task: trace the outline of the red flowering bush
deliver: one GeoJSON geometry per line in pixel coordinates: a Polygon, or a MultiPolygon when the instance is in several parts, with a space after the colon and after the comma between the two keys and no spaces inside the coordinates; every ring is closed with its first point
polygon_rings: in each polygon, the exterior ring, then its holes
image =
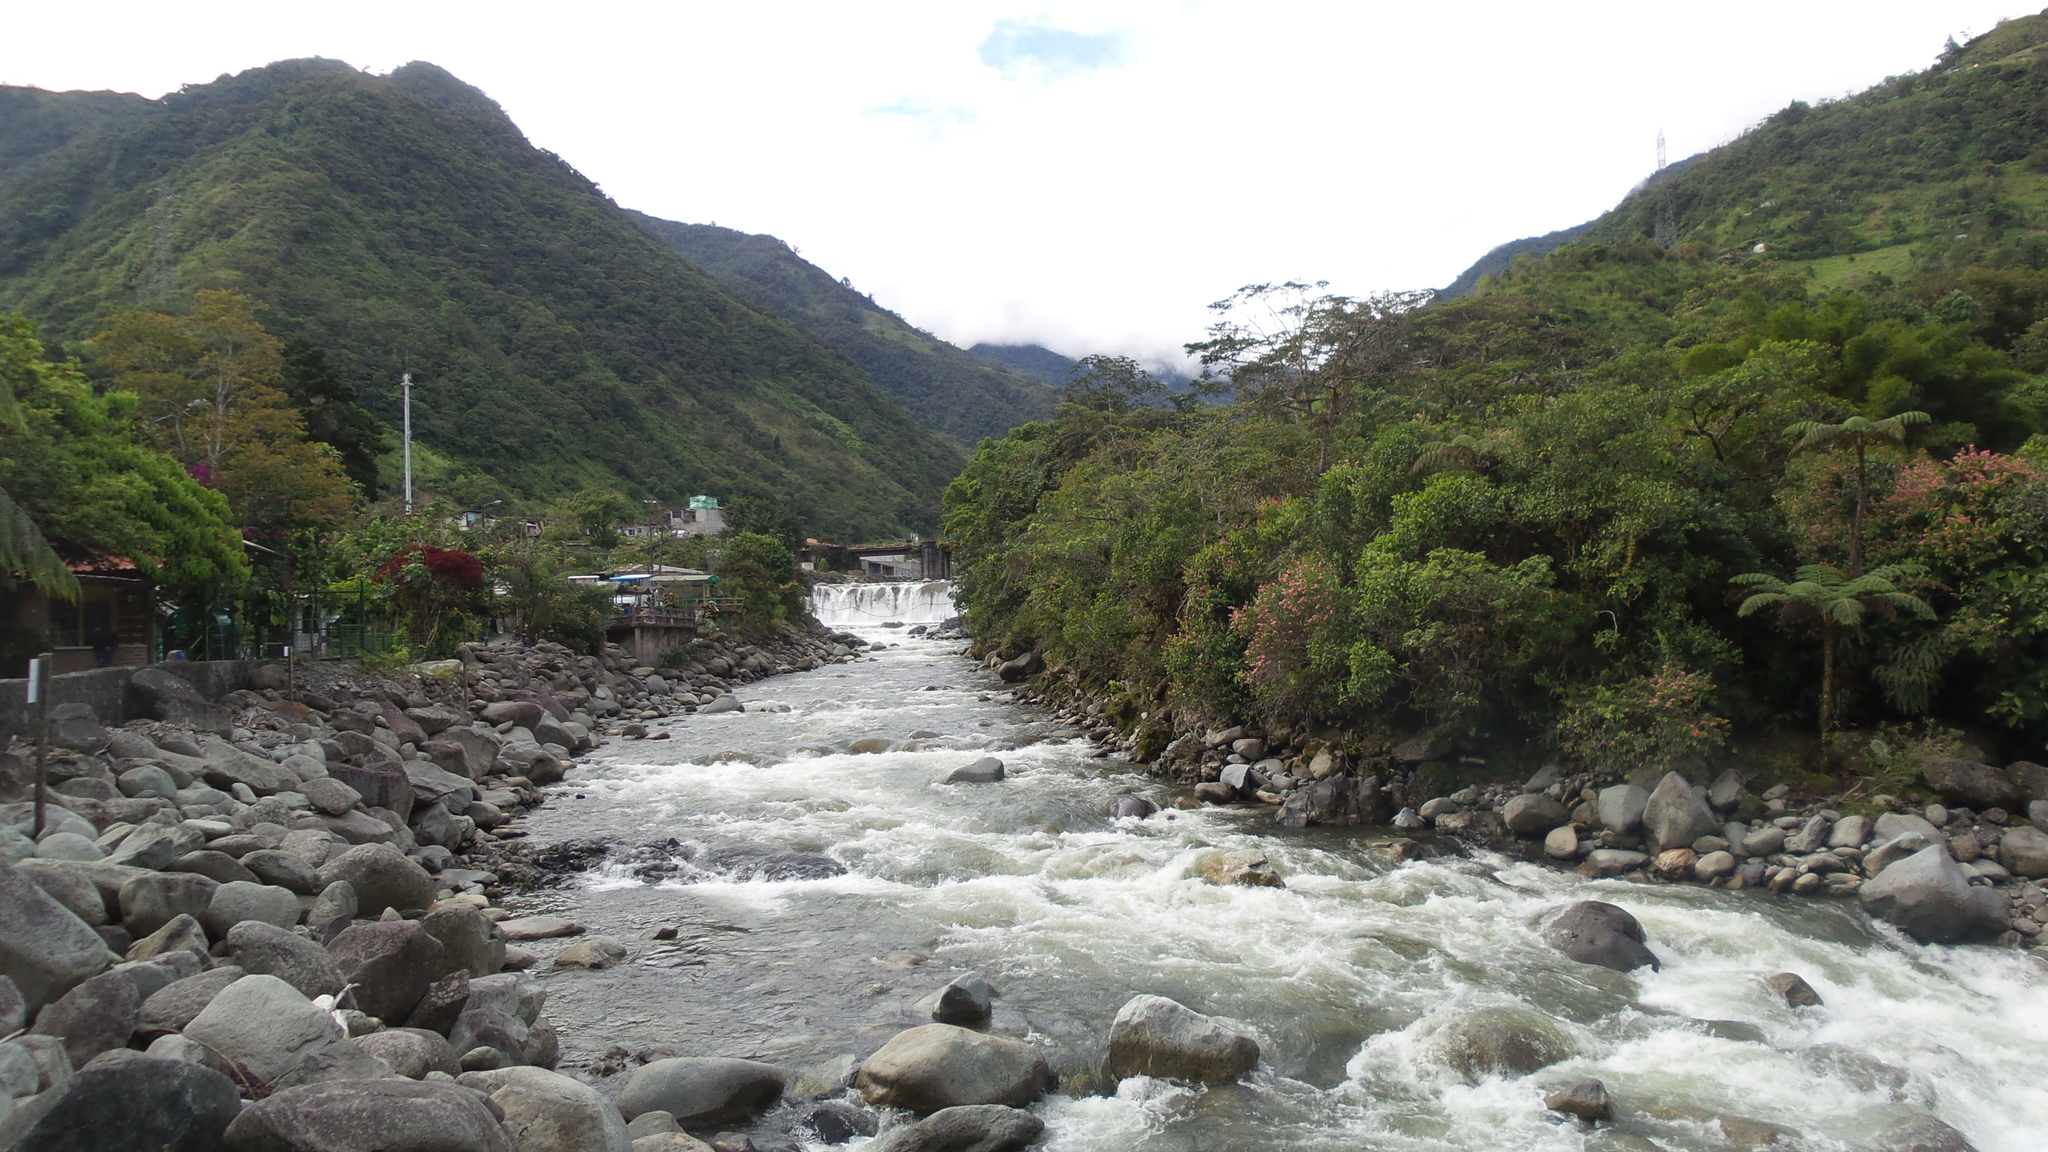
{"type": "Polygon", "coordinates": [[[1583,765],[1628,770],[1644,767],[1665,769],[1706,754],[1726,742],[1730,721],[1711,712],[1708,699],[1714,689],[1711,677],[1668,664],[1655,673],[1611,685],[1594,686],[1574,694],[1566,702],[1558,723],[1559,748],[1583,765]]]}
{"type": "Polygon", "coordinates": [[[376,580],[390,586],[393,603],[405,624],[414,648],[436,656],[446,655],[474,629],[474,620],[485,610],[481,597],[486,582],[481,561],[470,553],[427,545],[413,545],[395,554],[376,570],[376,580]]]}

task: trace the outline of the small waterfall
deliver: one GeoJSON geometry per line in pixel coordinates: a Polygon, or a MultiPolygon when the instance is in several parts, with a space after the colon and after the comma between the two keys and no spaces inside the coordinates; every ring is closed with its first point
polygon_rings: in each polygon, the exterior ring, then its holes
{"type": "Polygon", "coordinates": [[[916,582],[818,584],[812,590],[812,608],[816,619],[825,626],[842,628],[880,625],[886,622],[900,622],[906,624],[937,624],[958,614],[948,580],[916,582]]]}

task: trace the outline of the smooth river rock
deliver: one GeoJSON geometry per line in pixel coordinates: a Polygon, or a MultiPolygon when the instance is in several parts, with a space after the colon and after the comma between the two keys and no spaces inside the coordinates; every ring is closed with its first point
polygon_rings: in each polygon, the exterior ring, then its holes
{"type": "Polygon", "coordinates": [[[1720,830],[1720,823],[1707,803],[1697,795],[1684,777],[1676,773],[1667,773],[1650,796],[1643,811],[1642,822],[1645,837],[1654,852],[1688,846],[1702,837],[1712,835],[1720,830]]]}
{"type": "Polygon", "coordinates": [[[2005,898],[1993,888],[1974,888],[1945,846],[1936,843],[1892,864],[1863,884],[1857,894],[1866,911],[1895,925],[1919,942],[1945,944],[1993,938],[2008,929],[2005,898]]]}
{"type": "Polygon", "coordinates": [[[1651,793],[1635,785],[1621,784],[1602,789],[1597,796],[1597,814],[1602,828],[1624,835],[1640,827],[1651,793]]]}
{"type": "Polygon", "coordinates": [[[777,1102],[787,1081],[781,1070],[769,1064],[740,1059],[688,1057],[657,1060],[635,1070],[618,1100],[619,1111],[629,1121],[649,1111],[668,1112],[678,1124],[693,1126],[726,1123],[745,1119],[777,1102]]]}
{"type": "Polygon", "coordinates": [[[463,1074],[457,1078],[461,1086],[483,1090],[503,1114],[501,1123],[519,1152],[634,1152],[625,1122],[617,1109],[588,1085],[564,1075],[535,1067],[519,1067],[463,1074]]]}
{"type": "Polygon", "coordinates": [[[1546,937],[1559,951],[1574,960],[1625,972],[1647,965],[1659,970],[1660,962],[1647,947],[1642,926],[1630,913],[1614,905],[1598,901],[1586,901],[1572,905],[1546,928],[1546,937]]]}
{"type": "Polygon", "coordinates": [[[222,1152],[515,1152],[515,1145],[478,1093],[453,1083],[424,1082],[395,1078],[381,1080],[321,1083],[288,1089],[249,1106],[230,1125],[221,1144],[222,1152]]]}
{"type": "Polygon", "coordinates": [[[108,966],[113,959],[102,937],[17,868],[0,863],[0,947],[0,975],[11,979],[30,1014],[108,966]]]}
{"type": "Polygon", "coordinates": [[[1140,1075],[1168,1079],[1214,1083],[1232,1082],[1254,1069],[1261,1053],[1256,1041],[1168,998],[1143,994],[1128,1001],[1115,1016],[1109,1034],[1103,1074],[1113,1081],[1140,1075]]]}
{"type": "Polygon", "coordinates": [[[1520,1006],[1483,1009],[1451,1016],[1427,1028],[1430,1047],[1443,1062],[1467,1081],[1475,1084],[1490,1075],[1525,1075],[1573,1056],[1575,1047],[1561,1028],[1553,1021],[1534,1010],[1520,1006]]]}
{"type": "Polygon", "coordinates": [[[863,1064],[854,1083],[872,1105],[929,1113],[960,1105],[1003,1104],[1022,1108],[1052,1089],[1054,1079],[1047,1061],[1037,1048],[1022,1042],[936,1022],[899,1033],[863,1064]]]}
{"type": "Polygon", "coordinates": [[[186,1061],[159,1059],[124,1049],[106,1053],[51,1092],[57,1097],[14,1146],[14,1152],[214,1152],[242,1105],[233,1082],[216,1071],[186,1061]]]}
{"type": "Polygon", "coordinates": [[[998,1105],[955,1106],[940,1110],[913,1124],[896,1130],[872,1144],[873,1152],[1019,1152],[1032,1144],[1044,1130],[1043,1121],[1025,1110],[998,1105]]]}

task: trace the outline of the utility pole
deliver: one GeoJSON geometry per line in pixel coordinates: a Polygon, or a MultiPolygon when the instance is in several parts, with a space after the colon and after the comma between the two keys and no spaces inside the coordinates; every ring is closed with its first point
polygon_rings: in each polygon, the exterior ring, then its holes
{"type": "Polygon", "coordinates": [[[409,372],[402,373],[403,443],[404,496],[406,515],[413,512],[413,484],[411,447],[412,439],[410,408],[410,395],[411,381],[409,372]]]}
{"type": "Polygon", "coordinates": [[[47,759],[49,739],[49,676],[54,660],[54,653],[45,653],[31,660],[26,688],[27,703],[37,706],[36,771],[34,797],[32,838],[40,838],[45,826],[47,759]]]}

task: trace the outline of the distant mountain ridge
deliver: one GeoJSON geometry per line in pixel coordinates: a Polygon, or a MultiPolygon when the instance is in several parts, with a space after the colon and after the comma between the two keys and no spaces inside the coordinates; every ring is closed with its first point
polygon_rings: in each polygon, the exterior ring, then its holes
{"type": "Polygon", "coordinates": [[[78,346],[115,310],[180,308],[195,288],[234,287],[260,300],[272,331],[318,343],[374,412],[395,425],[398,370],[413,371],[415,436],[449,465],[443,490],[464,503],[504,496],[549,497],[600,484],[639,499],[670,501],[698,492],[786,502],[813,524],[881,533],[928,528],[961,458],[956,448],[925,433],[852,362],[742,298],[659,242],[562,159],[532,146],[491,99],[432,64],[414,63],[376,77],[334,60],[285,61],[149,101],[107,94],[0,88],[0,310],[20,310],[43,326],[52,344],[78,346]]]}
{"type": "Polygon", "coordinates": [[[981,342],[968,349],[969,354],[992,364],[1000,365],[1056,387],[1065,384],[1078,361],[1037,344],[996,344],[981,342]]]}
{"type": "Polygon", "coordinates": [[[1041,379],[977,357],[915,327],[841,279],[806,261],[782,239],[710,225],[681,223],[629,211],[637,223],[742,298],[792,324],[858,365],[925,429],[969,450],[984,437],[1000,437],[1018,425],[1051,415],[1057,396],[1041,379]]]}

